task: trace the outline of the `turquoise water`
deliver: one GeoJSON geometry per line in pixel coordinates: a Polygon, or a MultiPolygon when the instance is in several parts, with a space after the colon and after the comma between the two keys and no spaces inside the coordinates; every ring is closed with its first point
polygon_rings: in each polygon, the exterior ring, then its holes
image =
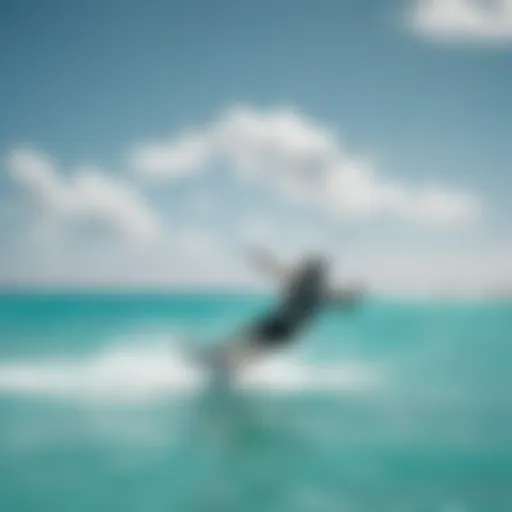
{"type": "Polygon", "coordinates": [[[176,343],[188,339],[211,344],[266,308],[272,299],[247,295],[195,294],[116,294],[3,294],[0,299],[0,511],[264,511],[512,511],[512,302],[450,302],[372,300],[354,313],[326,312],[294,348],[243,373],[230,392],[211,389],[203,370],[181,356],[176,343]]]}

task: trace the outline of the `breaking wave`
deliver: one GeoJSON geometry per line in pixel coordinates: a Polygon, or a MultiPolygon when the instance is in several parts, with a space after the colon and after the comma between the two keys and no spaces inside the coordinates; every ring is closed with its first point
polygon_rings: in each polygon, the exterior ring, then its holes
{"type": "MultiPolygon", "coordinates": [[[[55,356],[38,359],[28,358],[0,362],[0,394],[7,394],[101,400],[128,401],[147,401],[197,392],[208,384],[208,370],[188,360],[174,345],[165,342],[148,344],[116,344],[94,354],[75,356],[55,356]]],[[[377,378],[376,370],[366,365],[345,362],[326,365],[313,364],[291,357],[275,357],[253,365],[235,378],[235,387],[246,390],[287,393],[310,392],[328,392],[351,393],[365,390],[375,385],[377,378]]]]}

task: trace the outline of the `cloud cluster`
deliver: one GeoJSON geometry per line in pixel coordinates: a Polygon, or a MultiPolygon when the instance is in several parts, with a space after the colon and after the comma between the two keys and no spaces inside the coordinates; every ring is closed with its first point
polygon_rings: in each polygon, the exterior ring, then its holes
{"type": "Polygon", "coordinates": [[[31,150],[21,149],[10,152],[7,161],[8,169],[12,179],[37,209],[40,217],[51,217],[55,222],[70,223],[78,221],[91,221],[102,225],[119,234],[137,242],[151,241],[157,237],[161,229],[157,217],[134,188],[111,177],[94,168],[80,169],[72,175],[65,176],[58,172],[54,163],[47,155],[31,150]]]}
{"type": "Polygon", "coordinates": [[[471,220],[478,215],[480,208],[478,201],[469,194],[445,189],[437,185],[412,186],[392,181],[378,174],[369,162],[348,153],[339,143],[335,132],[288,108],[261,110],[240,106],[227,110],[212,123],[197,127],[169,140],[147,143],[134,147],[129,157],[131,166],[145,177],[178,179],[189,173],[198,173],[222,167],[229,168],[237,178],[251,179],[264,184],[288,198],[312,204],[336,218],[359,218],[385,214],[410,221],[425,223],[452,224],[471,220]]]}
{"type": "MultiPolygon", "coordinates": [[[[104,169],[85,167],[62,169],[46,154],[28,149],[12,150],[4,161],[7,176],[17,192],[8,197],[20,212],[20,229],[8,227],[14,235],[3,249],[0,280],[45,285],[61,285],[200,286],[247,283],[252,286],[258,282],[241,256],[239,247],[259,243],[271,247],[287,258],[303,253],[306,247],[328,252],[335,249],[336,241],[331,235],[331,226],[341,219],[393,219],[439,226],[454,226],[474,219],[480,212],[480,202],[472,195],[438,186],[408,184],[387,178],[363,158],[354,156],[345,149],[334,131],[290,108],[259,109],[238,106],[228,109],[212,122],[187,130],[168,140],[134,145],[129,155],[130,171],[121,176],[104,169]],[[169,187],[170,198],[185,193],[187,197],[166,209],[165,204],[152,201],[161,195],[152,185],[167,180],[172,184],[194,175],[193,187],[169,187]],[[232,193],[238,190],[243,194],[257,190],[250,205],[242,215],[232,193]],[[201,219],[189,219],[189,201],[195,201],[203,213],[201,219]],[[222,202],[223,215],[210,216],[210,210],[222,202]],[[308,206],[300,212],[294,209],[286,211],[291,203],[308,206]],[[212,188],[204,188],[215,179],[220,170],[219,181],[212,188]],[[335,222],[324,224],[322,216],[335,222]],[[276,201],[266,201],[273,195],[276,201]],[[198,195],[196,184],[203,193],[198,195]]],[[[373,257],[365,272],[378,282],[378,277],[370,274],[375,267],[388,274],[381,261],[376,267],[373,257]]],[[[373,255],[381,250],[378,240],[366,253],[373,255]]],[[[403,263],[403,257],[390,258],[403,263]]]]}
{"type": "Polygon", "coordinates": [[[474,41],[482,41],[498,43],[512,42],[512,0],[414,0],[409,13],[411,26],[421,34],[434,39],[469,42],[474,41]]]}

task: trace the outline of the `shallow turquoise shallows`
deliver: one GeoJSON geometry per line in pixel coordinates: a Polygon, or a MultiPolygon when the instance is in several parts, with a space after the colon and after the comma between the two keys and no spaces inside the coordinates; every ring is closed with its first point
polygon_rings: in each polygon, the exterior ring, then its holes
{"type": "Polygon", "coordinates": [[[215,293],[159,294],[88,293],[84,294],[3,293],[0,297],[0,512],[68,512],[295,511],[512,512],[512,301],[453,302],[372,300],[353,312],[326,311],[293,346],[239,373],[229,389],[212,386],[207,370],[183,355],[184,346],[219,342],[271,306],[272,297],[215,293]]]}

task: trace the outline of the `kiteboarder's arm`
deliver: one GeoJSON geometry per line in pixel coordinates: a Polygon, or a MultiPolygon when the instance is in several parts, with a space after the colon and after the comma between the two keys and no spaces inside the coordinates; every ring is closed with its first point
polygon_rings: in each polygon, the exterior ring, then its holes
{"type": "Polygon", "coordinates": [[[293,274],[293,269],[287,267],[276,259],[267,251],[261,249],[257,250],[251,250],[249,256],[253,263],[264,273],[271,276],[281,282],[288,282],[291,278],[293,274]]]}

